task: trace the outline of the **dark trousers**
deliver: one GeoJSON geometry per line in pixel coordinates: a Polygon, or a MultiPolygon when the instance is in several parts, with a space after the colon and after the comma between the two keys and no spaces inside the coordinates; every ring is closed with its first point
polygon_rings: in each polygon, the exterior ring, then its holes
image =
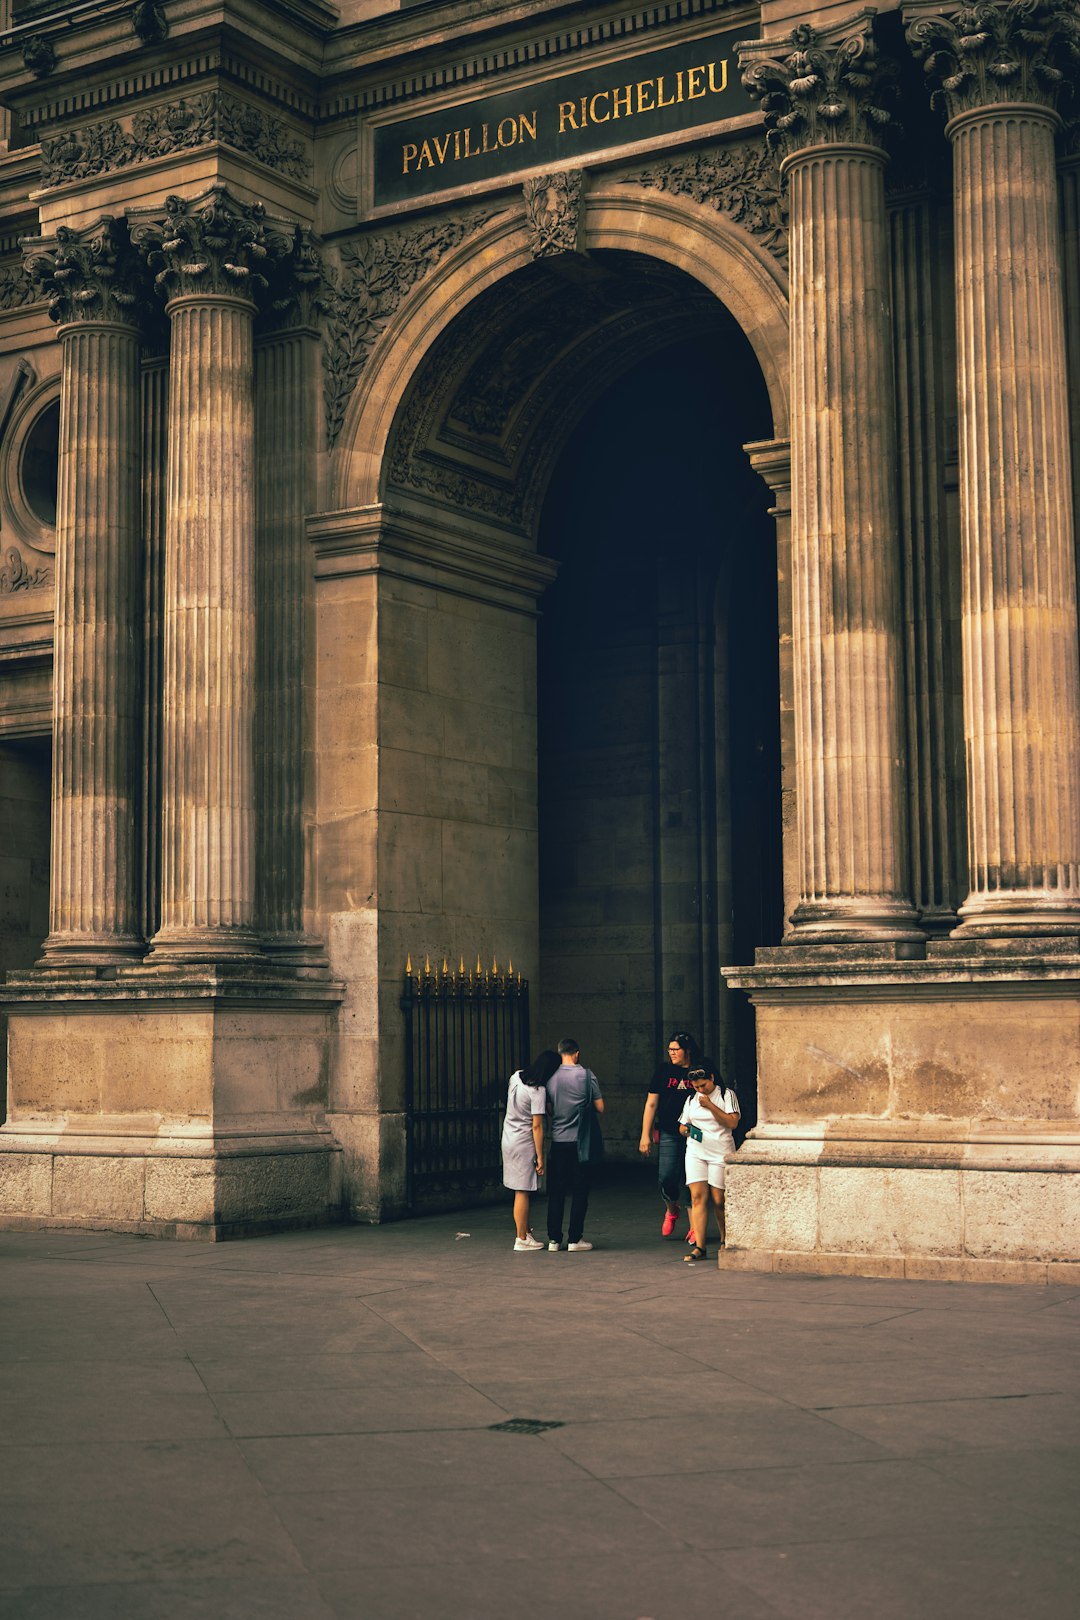
{"type": "Polygon", "coordinates": [[[561,1243],[563,1239],[563,1219],[566,1197],[571,1195],[571,1203],[568,1241],[573,1243],[581,1240],[587,1211],[591,1178],[589,1165],[579,1163],[576,1142],[553,1142],[549,1144],[547,1167],[547,1228],[549,1241],[561,1243]]]}

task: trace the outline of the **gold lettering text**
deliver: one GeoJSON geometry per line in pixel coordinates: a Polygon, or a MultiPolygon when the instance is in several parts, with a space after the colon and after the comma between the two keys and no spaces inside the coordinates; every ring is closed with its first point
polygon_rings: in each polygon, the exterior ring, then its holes
{"type": "Polygon", "coordinates": [[[664,95],[664,78],[662,74],[657,81],[657,105],[658,109],[667,107],[675,104],[675,97],[671,97],[665,100],[664,95]]]}
{"type": "Polygon", "coordinates": [[[451,132],[447,132],[440,141],[439,137],[433,137],[433,143],[440,167],[445,162],[451,137],[451,132]]]}
{"type": "Polygon", "coordinates": [[[655,102],[651,99],[655,89],[655,81],[643,81],[636,84],[636,109],[638,113],[655,110],[655,102]]]}
{"type": "Polygon", "coordinates": [[[416,144],[412,143],[408,143],[403,146],[403,173],[409,173],[410,164],[416,159],[418,153],[418,148],[416,144]]]}
{"type": "Polygon", "coordinates": [[[537,137],[537,110],[534,109],[531,115],[525,113],[519,114],[519,140],[523,142],[526,132],[534,142],[537,137]]]}
{"type": "Polygon", "coordinates": [[[499,122],[496,134],[496,138],[498,147],[511,146],[517,143],[517,120],[513,117],[508,117],[499,122]],[[508,129],[509,133],[505,133],[508,129]]]}
{"type": "Polygon", "coordinates": [[[577,122],[575,106],[574,102],[561,102],[559,110],[559,134],[564,133],[567,127],[577,131],[579,126],[577,122]]]}
{"type": "Polygon", "coordinates": [[[699,99],[707,93],[705,85],[701,81],[705,71],[704,66],[695,66],[687,71],[687,84],[688,90],[687,99],[699,99]]]}
{"type": "Polygon", "coordinates": [[[489,144],[489,126],[486,121],[482,126],[483,133],[482,146],[482,153],[487,153],[492,149],[489,144]]]}
{"type": "Polygon", "coordinates": [[[601,117],[596,110],[597,103],[602,99],[610,101],[610,91],[602,91],[593,95],[589,103],[589,118],[594,123],[602,123],[610,120],[611,116],[610,107],[601,117]]]}
{"type": "Polygon", "coordinates": [[[426,166],[432,168],[435,166],[429,141],[425,140],[421,145],[419,157],[417,164],[417,173],[426,166]]]}
{"type": "Polygon", "coordinates": [[[613,117],[617,119],[621,116],[631,116],[631,98],[632,86],[628,85],[622,90],[613,90],[612,94],[614,105],[613,117]]]}
{"type": "Polygon", "coordinates": [[[683,83],[684,75],[682,70],[677,71],[677,102],[681,103],[684,98],[684,88],[683,83]]]}
{"type": "Polygon", "coordinates": [[[719,93],[725,90],[727,86],[727,75],[728,67],[726,58],[721,65],[721,81],[718,86],[715,80],[716,68],[717,64],[713,62],[708,63],[709,83],[709,88],[712,93],[719,93]]]}

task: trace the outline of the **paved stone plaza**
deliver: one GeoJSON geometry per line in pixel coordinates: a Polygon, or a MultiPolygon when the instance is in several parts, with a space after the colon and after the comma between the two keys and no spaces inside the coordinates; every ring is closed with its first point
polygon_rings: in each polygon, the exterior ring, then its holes
{"type": "Polygon", "coordinates": [[[488,1209],[382,1227],[336,1228],[213,1246],[61,1231],[0,1233],[3,1450],[0,1475],[0,1617],[5,1620],[499,1620],[696,1620],[714,1616],[897,1620],[909,1616],[1049,1620],[1074,1614],[1080,1567],[1080,1290],[728,1273],[680,1264],[681,1244],[661,1242],[648,1176],[639,1174],[594,1196],[591,1255],[513,1254],[507,1211],[488,1209]],[[541,1435],[491,1432],[511,1417],[558,1423],[541,1435]]]}

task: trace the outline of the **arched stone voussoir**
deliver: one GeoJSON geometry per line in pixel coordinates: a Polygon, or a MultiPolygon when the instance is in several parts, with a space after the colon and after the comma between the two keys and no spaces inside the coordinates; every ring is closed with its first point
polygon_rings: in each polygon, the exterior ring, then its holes
{"type": "MultiPolygon", "coordinates": [[[[585,250],[613,250],[653,258],[691,275],[722,302],[745,334],[762,369],[768,391],[776,436],[786,436],[790,424],[787,278],[778,262],[744,229],[707,206],[649,188],[614,182],[593,188],[585,203],[585,250]]],[[[480,295],[534,260],[524,207],[509,209],[462,239],[410,290],[375,343],[351,399],[330,470],[330,500],[335,509],[353,509],[378,502],[385,479],[385,463],[399,409],[422,361],[442,334],[480,295]]]]}

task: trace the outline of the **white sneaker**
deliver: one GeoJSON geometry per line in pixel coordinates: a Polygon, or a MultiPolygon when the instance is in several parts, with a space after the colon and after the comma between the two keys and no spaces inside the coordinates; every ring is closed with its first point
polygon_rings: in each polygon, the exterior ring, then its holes
{"type": "Polygon", "coordinates": [[[582,1240],[568,1244],[568,1252],[576,1252],[593,1251],[593,1246],[591,1242],[582,1239],[582,1240]]]}
{"type": "Polygon", "coordinates": [[[548,1245],[547,1245],[549,1252],[559,1252],[564,1246],[556,1241],[549,1241],[548,1245]]]}
{"type": "Polygon", "coordinates": [[[523,1239],[519,1238],[515,1239],[514,1252],[533,1251],[542,1250],[544,1246],[542,1242],[537,1239],[530,1233],[523,1239]]]}

